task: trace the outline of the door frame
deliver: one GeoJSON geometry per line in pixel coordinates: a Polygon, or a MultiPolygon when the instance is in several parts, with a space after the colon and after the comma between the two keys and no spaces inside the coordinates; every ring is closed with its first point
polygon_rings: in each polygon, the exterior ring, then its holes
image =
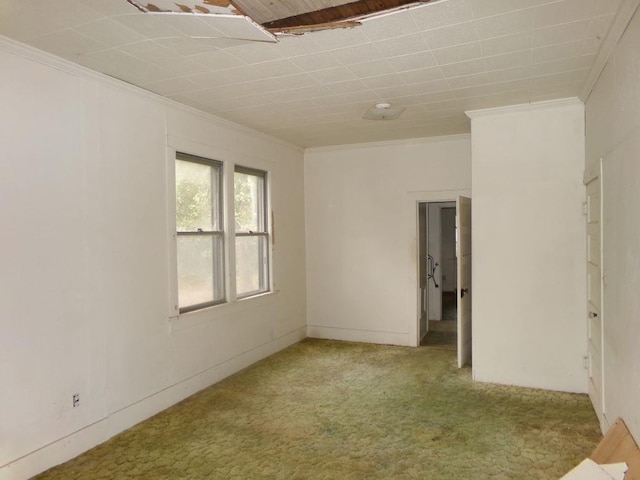
{"type": "Polygon", "coordinates": [[[458,196],[462,196],[471,197],[471,189],[460,190],[420,191],[408,192],[405,205],[405,215],[406,235],[408,249],[411,254],[410,267],[407,273],[411,278],[411,285],[413,286],[408,293],[408,300],[406,306],[410,322],[407,326],[409,345],[417,347],[420,343],[419,330],[421,312],[419,274],[419,247],[418,243],[419,227],[418,223],[419,217],[419,203],[444,202],[455,202],[458,196]]]}

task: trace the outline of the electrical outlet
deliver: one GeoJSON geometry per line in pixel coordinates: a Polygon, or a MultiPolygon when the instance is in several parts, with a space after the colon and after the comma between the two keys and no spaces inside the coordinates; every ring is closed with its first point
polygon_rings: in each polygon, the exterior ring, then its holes
{"type": "Polygon", "coordinates": [[[80,403],[80,395],[77,393],[72,395],[72,404],[74,408],[77,407],[79,407],[80,403]]]}

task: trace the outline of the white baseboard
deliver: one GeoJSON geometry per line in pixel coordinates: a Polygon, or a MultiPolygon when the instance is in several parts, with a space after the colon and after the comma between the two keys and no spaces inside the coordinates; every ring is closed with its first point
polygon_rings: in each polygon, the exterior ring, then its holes
{"type": "Polygon", "coordinates": [[[26,480],[54,466],[69,460],[105,441],[123,431],[198,392],[247,367],[254,363],[298,342],[306,337],[306,328],[302,327],[259,347],[239,355],[167,388],[153,395],[113,413],[99,421],[9,463],[0,468],[0,480],[26,480]]]}
{"type": "Polygon", "coordinates": [[[350,329],[309,325],[307,328],[307,336],[313,338],[327,339],[368,343],[406,346],[410,346],[408,333],[385,332],[366,330],[350,329]]]}

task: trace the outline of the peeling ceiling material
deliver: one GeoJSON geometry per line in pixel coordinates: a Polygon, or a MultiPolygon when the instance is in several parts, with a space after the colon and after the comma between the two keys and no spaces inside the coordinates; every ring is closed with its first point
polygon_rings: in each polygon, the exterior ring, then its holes
{"type": "Polygon", "coordinates": [[[135,0],[126,0],[131,4],[143,12],[148,13],[172,13],[231,14],[237,15],[241,14],[236,8],[232,6],[230,1],[222,0],[218,1],[214,0],[181,0],[181,3],[177,3],[172,0],[155,0],[152,2],[146,2],[135,0]]]}
{"type": "Polygon", "coordinates": [[[431,0],[415,1],[417,0],[361,0],[353,2],[330,7],[319,10],[311,11],[297,15],[274,20],[263,24],[267,29],[274,30],[324,24],[330,24],[347,20],[355,19],[357,20],[369,17],[402,7],[408,8],[411,6],[416,6],[422,3],[427,3],[431,0]]]}
{"type": "Polygon", "coordinates": [[[146,3],[135,0],[125,0],[143,13],[162,15],[185,15],[191,17],[193,35],[188,35],[195,39],[217,39],[222,38],[249,41],[277,43],[277,39],[273,34],[237,9],[230,1],[222,0],[184,0],[180,3],[176,3],[171,0],[156,0],[152,3],[146,3]]]}
{"type": "Polygon", "coordinates": [[[355,0],[234,0],[233,3],[240,9],[245,12],[250,12],[250,14],[255,21],[261,24],[302,14],[345,4],[351,3],[355,0]]]}

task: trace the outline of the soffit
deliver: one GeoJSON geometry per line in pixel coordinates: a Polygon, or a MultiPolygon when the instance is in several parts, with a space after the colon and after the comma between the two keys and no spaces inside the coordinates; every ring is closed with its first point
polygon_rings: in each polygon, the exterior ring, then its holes
{"type": "MultiPolygon", "coordinates": [[[[238,40],[235,28],[215,25],[195,15],[152,15],[143,13],[124,0],[0,0],[0,34],[202,110],[305,147],[467,133],[470,123],[463,111],[561,98],[579,95],[620,4],[619,0],[436,0],[421,6],[363,20],[358,27],[327,30],[292,36],[276,35],[276,42],[238,40]],[[368,107],[377,102],[388,102],[407,109],[400,118],[390,121],[373,121],[361,119],[368,107]]],[[[259,3],[268,14],[267,3],[273,3],[275,18],[293,11],[276,10],[287,2],[272,0],[259,3]]],[[[333,6],[319,0],[306,6],[327,8],[333,6]]],[[[299,2],[290,1],[288,6],[294,8],[299,2]]],[[[270,17],[258,17],[262,24],[270,17]]]]}

